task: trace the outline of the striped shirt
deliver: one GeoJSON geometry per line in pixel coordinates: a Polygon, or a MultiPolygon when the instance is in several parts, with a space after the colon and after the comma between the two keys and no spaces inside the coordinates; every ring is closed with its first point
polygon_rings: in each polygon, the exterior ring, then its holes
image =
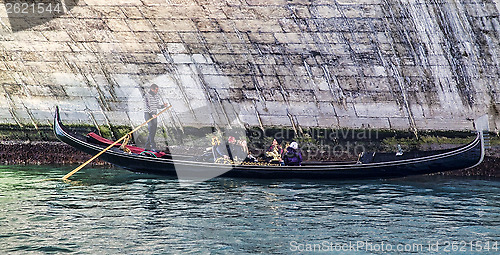
{"type": "Polygon", "coordinates": [[[160,104],[160,99],[158,94],[153,94],[149,92],[146,92],[144,98],[144,103],[146,111],[147,112],[154,114],[155,114],[159,111],[158,110],[162,108],[162,104],[160,104]]]}

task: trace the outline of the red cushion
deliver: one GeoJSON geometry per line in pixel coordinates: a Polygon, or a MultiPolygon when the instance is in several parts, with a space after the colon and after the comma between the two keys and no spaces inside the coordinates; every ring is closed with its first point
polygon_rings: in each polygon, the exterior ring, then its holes
{"type": "MultiPolygon", "coordinates": [[[[109,145],[113,144],[114,142],[105,138],[102,137],[92,132],[86,135],[99,143],[109,145]]],[[[139,154],[145,151],[147,151],[143,148],[137,147],[136,146],[126,145],[125,147],[129,149],[132,153],[139,154]]],[[[148,153],[152,153],[153,154],[157,157],[162,157],[166,155],[166,153],[164,152],[152,152],[148,151],[148,153]]],[[[118,143],[113,147],[120,147],[121,145],[122,144],[118,143]]]]}

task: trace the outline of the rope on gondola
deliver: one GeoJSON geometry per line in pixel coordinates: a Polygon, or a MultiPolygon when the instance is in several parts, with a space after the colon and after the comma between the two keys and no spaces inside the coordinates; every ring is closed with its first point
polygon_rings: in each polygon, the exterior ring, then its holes
{"type": "Polygon", "coordinates": [[[138,155],[143,155],[148,154],[154,156],[156,159],[157,157],[153,152],[149,151],[146,151],[146,150],[142,152],[138,155]]]}
{"type": "Polygon", "coordinates": [[[131,138],[131,134],[127,134],[126,137],[123,142],[119,148],[125,152],[129,154],[131,154],[132,153],[130,149],[126,147],[128,143],[131,138]]]}

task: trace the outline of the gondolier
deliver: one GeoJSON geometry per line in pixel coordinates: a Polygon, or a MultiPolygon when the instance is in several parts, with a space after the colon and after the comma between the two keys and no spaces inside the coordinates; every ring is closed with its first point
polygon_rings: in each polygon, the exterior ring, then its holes
{"type": "MultiPolygon", "coordinates": [[[[159,88],[157,84],[152,84],[149,89],[144,95],[145,115],[144,113],[145,120],[148,120],[158,113],[158,110],[167,106],[166,104],[162,103],[160,98],[158,94],[159,88]]],[[[157,129],[157,120],[156,118],[148,123],[148,132],[149,132],[147,140],[145,147],[146,150],[157,151],[156,145],[155,141],[154,141],[157,129]]]]}

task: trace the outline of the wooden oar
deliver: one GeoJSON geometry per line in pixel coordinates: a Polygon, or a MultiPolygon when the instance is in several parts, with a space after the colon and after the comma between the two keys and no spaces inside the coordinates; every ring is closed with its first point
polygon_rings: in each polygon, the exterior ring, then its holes
{"type": "Polygon", "coordinates": [[[173,106],[170,105],[151,118],[134,129],[116,141],[100,152],[84,163],[76,168],[74,170],[62,177],[62,180],[66,180],[85,166],[91,162],[105,152],[127,137],[129,135],[133,133],[154,119],[167,110],[173,106]]]}

